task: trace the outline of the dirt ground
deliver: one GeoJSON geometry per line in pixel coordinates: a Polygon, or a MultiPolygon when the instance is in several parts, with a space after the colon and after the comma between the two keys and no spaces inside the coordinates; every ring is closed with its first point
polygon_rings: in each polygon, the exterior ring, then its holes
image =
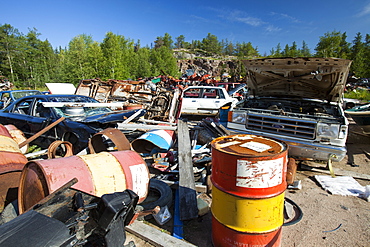
{"type": "MultiPolygon", "coordinates": [[[[318,175],[331,175],[323,173],[305,170],[299,167],[296,176],[296,180],[300,180],[303,188],[299,190],[287,189],[284,196],[294,201],[301,209],[303,213],[302,219],[294,225],[282,227],[282,241],[281,246],[286,247],[349,246],[370,246],[370,202],[358,197],[350,196],[333,195],[323,189],[313,176],[318,175]]],[[[332,167],[358,173],[370,175],[370,137],[363,135],[357,125],[350,118],[350,130],[347,142],[347,156],[340,162],[334,162],[332,167]],[[353,161],[358,167],[350,165],[353,161]]],[[[205,215],[193,220],[184,223],[184,240],[196,246],[203,247],[208,247],[212,245],[211,211],[205,215]]],[[[137,247],[148,246],[154,246],[131,234],[126,232],[127,236],[126,243],[133,240],[137,247]]],[[[154,220],[145,223],[151,224],[154,227],[170,234],[172,231],[172,220],[162,226],[158,225],[154,220]]],[[[326,164],[310,163],[308,165],[321,169],[327,172],[326,164]]],[[[353,177],[363,186],[370,185],[370,180],[364,179],[360,179],[353,177]]],[[[204,194],[201,196],[211,204],[211,195],[204,194]]]]}

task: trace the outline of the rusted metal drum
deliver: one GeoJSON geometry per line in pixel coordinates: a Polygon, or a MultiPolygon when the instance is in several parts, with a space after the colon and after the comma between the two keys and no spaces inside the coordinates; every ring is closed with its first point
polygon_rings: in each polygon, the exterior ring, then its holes
{"type": "Polygon", "coordinates": [[[39,201],[62,186],[73,178],[77,178],[78,182],[71,187],[99,197],[107,193],[111,193],[128,189],[133,190],[139,197],[139,203],[145,200],[148,192],[149,182],[149,171],[145,162],[138,153],[130,150],[125,151],[107,152],[77,156],[66,157],[55,159],[31,161],[27,163],[22,172],[18,195],[19,209],[21,213],[31,207],[39,201]]]}
{"type": "Polygon", "coordinates": [[[288,146],[283,142],[261,136],[249,135],[231,135],[217,138],[211,142],[212,150],[212,173],[211,177],[212,185],[212,239],[214,246],[281,246],[281,229],[284,219],[284,193],[287,186],[286,179],[288,146]]]}
{"type": "Polygon", "coordinates": [[[98,153],[104,151],[108,151],[108,146],[103,142],[107,139],[110,139],[111,143],[115,145],[114,147],[116,151],[130,150],[131,148],[130,142],[129,142],[124,133],[123,133],[118,129],[112,128],[108,128],[106,129],[95,134],[94,134],[92,138],[90,138],[88,145],[91,154],[92,153],[98,153]]]}
{"type": "MultiPolygon", "coordinates": [[[[9,132],[14,141],[19,145],[21,143],[27,140],[23,132],[13,125],[4,125],[4,126],[9,132]]],[[[27,144],[20,148],[20,150],[23,154],[27,153],[29,146],[29,144],[27,144]]]]}
{"type": "Polygon", "coordinates": [[[174,131],[172,130],[163,130],[160,129],[156,130],[151,130],[147,132],[132,142],[131,145],[134,150],[139,153],[150,153],[154,149],[158,149],[158,151],[164,152],[169,150],[172,146],[174,141],[174,131]]]}
{"type": "Polygon", "coordinates": [[[24,166],[28,161],[26,157],[22,154],[17,143],[13,138],[5,126],[0,125],[0,211],[9,203],[17,199],[17,193],[20,176],[22,170],[24,166]]]}
{"type": "Polygon", "coordinates": [[[28,162],[27,158],[22,154],[17,143],[12,137],[7,128],[2,125],[0,125],[0,174],[13,171],[21,171],[26,163],[28,162]]]}

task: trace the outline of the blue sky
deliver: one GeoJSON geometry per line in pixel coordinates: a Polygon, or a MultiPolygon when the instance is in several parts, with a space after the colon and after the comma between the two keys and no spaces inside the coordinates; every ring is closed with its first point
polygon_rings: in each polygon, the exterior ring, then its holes
{"type": "Polygon", "coordinates": [[[0,25],[10,24],[24,34],[28,32],[29,28],[36,28],[41,35],[40,39],[49,41],[55,49],[59,46],[66,47],[73,37],[82,34],[91,35],[94,40],[100,42],[104,39],[106,33],[110,31],[136,41],[140,40],[142,45],[150,45],[159,36],[169,33],[174,41],[180,35],[184,35],[186,41],[201,40],[209,33],[217,36],[220,42],[223,39],[233,42],[251,42],[261,54],[268,53],[280,43],[283,48],[286,44],[290,45],[295,41],[300,49],[303,40],[307,43],[312,53],[321,36],[327,32],[338,31],[347,33],[347,41],[352,42],[358,31],[364,36],[370,33],[370,0],[312,0],[308,1],[296,0],[230,0],[226,1],[216,0],[188,1],[148,0],[135,1],[121,0],[41,0],[37,1],[21,0],[13,1],[0,1],[0,8],[2,12],[0,18],[0,25]]]}

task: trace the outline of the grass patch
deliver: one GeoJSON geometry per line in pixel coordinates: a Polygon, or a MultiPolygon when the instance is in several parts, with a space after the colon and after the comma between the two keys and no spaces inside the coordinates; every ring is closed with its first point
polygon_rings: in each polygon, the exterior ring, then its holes
{"type": "Polygon", "coordinates": [[[364,101],[370,101],[370,92],[369,90],[359,89],[355,89],[357,90],[352,90],[354,91],[344,93],[344,97],[347,98],[354,99],[358,99],[364,101]]]}

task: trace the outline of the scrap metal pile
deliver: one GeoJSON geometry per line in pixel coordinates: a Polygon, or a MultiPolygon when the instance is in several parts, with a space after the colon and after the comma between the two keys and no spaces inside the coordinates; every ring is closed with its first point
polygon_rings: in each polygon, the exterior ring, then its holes
{"type": "MultiPolygon", "coordinates": [[[[85,151],[77,155],[73,155],[71,142],[59,140],[52,143],[47,150],[32,152],[32,140],[39,137],[41,133],[27,139],[22,131],[11,125],[0,125],[0,169],[1,197],[0,236],[10,235],[1,239],[2,244],[17,244],[31,236],[20,233],[26,231],[35,234],[32,230],[37,221],[56,225],[42,238],[46,241],[58,243],[68,243],[72,246],[103,242],[109,246],[116,246],[126,239],[117,239],[113,232],[124,232],[124,227],[139,219],[153,215],[159,224],[164,224],[169,215],[163,217],[163,210],[168,213],[174,199],[169,185],[177,184],[182,188],[193,188],[179,193],[179,197],[188,198],[181,204],[182,212],[176,216],[184,220],[198,218],[197,195],[209,189],[210,162],[211,164],[209,142],[218,136],[227,134],[226,129],[213,119],[206,119],[201,122],[167,122],[142,118],[134,120],[133,118],[117,128],[108,128],[93,135],[90,139],[85,151]],[[154,191],[160,190],[162,194],[158,200],[153,202],[151,196],[154,191]],[[14,231],[14,227],[21,222],[25,222],[19,231],[14,231]],[[53,238],[54,230],[62,233],[59,239],[53,238]],[[187,174],[188,179],[181,181],[180,174],[187,174]],[[122,209],[122,200],[126,206],[122,209]],[[70,232],[69,236],[62,232],[70,232]]],[[[63,118],[56,123],[44,129],[51,129],[58,124],[63,124],[63,118]]]]}

